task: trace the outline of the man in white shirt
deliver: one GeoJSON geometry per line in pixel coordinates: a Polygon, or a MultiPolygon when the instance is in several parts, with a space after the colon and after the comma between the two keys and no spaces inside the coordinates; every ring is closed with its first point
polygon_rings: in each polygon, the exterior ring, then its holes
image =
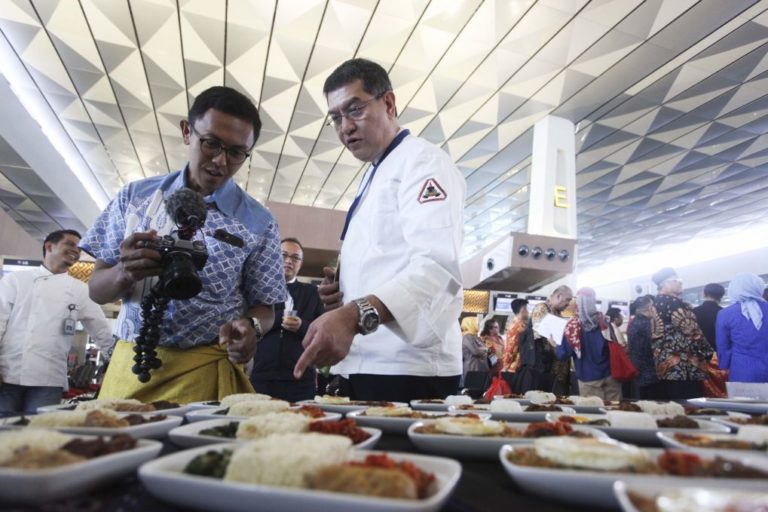
{"type": "Polygon", "coordinates": [[[364,59],[352,59],[339,66],[323,84],[331,121],[342,144],[360,160],[372,163],[363,177],[356,198],[346,217],[337,283],[332,269],[325,269],[326,278],[319,290],[327,312],[312,323],[304,339],[305,350],[293,372],[297,378],[310,366],[335,365],[331,371],[344,377],[341,389],[354,399],[407,401],[422,398],[441,398],[457,392],[462,367],[461,336],[458,322],[463,298],[460,258],[463,232],[463,213],[466,185],[461,174],[445,151],[399,127],[394,91],[384,68],[364,59]]]}
{"type": "Polygon", "coordinates": [[[68,275],[67,271],[80,257],[79,243],[81,235],[75,230],[59,230],[48,235],[43,244],[44,263],[40,268],[12,273],[0,280],[0,375],[2,379],[0,386],[0,413],[34,413],[38,407],[59,403],[63,390],[67,385],[67,357],[72,345],[76,322],[81,321],[102,351],[112,345],[111,329],[101,308],[89,298],[87,284],[68,275]]]}

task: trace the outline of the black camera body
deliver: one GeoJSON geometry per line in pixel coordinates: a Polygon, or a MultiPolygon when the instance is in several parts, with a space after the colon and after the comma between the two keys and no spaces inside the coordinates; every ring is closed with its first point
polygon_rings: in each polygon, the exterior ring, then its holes
{"type": "Polygon", "coordinates": [[[203,269],[208,259],[208,253],[205,245],[202,241],[181,239],[167,235],[154,242],[149,242],[146,247],[158,251],[162,256],[161,264],[163,268],[160,278],[162,292],[169,298],[180,300],[192,298],[202,290],[202,284],[197,272],[203,269]]]}

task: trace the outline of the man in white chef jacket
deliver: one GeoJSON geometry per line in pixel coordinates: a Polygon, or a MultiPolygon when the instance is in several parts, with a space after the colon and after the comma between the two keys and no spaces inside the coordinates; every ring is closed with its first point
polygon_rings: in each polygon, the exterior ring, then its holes
{"type": "Polygon", "coordinates": [[[43,244],[43,265],[37,268],[11,273],[0,280],[0,378],[0,413],[34,413],[38,407],[59,403],[67,383],[67,358],[71,348],[77,321],[81,322],[102,351],[112,345],[111,329],[101,308],[89,298],[87,284],[67,274],[68,269],[80,259],[80,234],[73,230],[59,230],[48,235],[43,244]]]}
{"type": "Polygon", "coordinates": [[[325,282],[318,288],[327,311],[312,323],[303,342],[306,347],[293,372],[297,378],[310,366],[334,365],[331,371],[344,377],[341,388],[353,399],[404,401],[422,398],[441,398],[457,392],[462,367],[461,336],[458,320],[463,298],[460,258],[463,232],[463,214],[466,186],[461,174],[445,151],[399,127],[394,93],[385,69],[366,59],[352,59],[339,66],[327,79],[323,89],[328,102],[330,121],[343,145],[361,161],[371,163],[362,178],[356,198],[350,207],[343,232],[338,277],[332,269],[325,269],[325,282]]]}

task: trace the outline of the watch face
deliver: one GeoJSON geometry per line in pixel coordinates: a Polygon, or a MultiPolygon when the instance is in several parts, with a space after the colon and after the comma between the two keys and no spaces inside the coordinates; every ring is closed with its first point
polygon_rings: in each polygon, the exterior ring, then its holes
{"type": "Polygon", "coordinates": [[[374,330],[378,327],[379,321],[378,316],[374,313],[370,313],[365,315],[362,319],[362,323],[363,327],[366,332],[370,332],[374,330]]]}

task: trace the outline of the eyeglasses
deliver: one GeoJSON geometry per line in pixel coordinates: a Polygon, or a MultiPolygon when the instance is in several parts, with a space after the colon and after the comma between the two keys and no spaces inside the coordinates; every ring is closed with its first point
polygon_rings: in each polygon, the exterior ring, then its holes
{"type": "Polygon", "coordinates": [[[297,263],[303,260],[303,259],[300,255],[296,254],[291,254],[286,252],[282,252],[282,256],[283,260],[287,258],[294,262],[295,263],[297,263]]]}
{"type": "Polygon", "coordinates": [[[388,91],[384,91],[369,99],[351,106],[345,111],[329,112],[329,120],[326,125],[337,129],[341,127],[342,119],[346,118],[353,121],[360,121],[366,117],[366,113],[365,109],[369,103],[379,99],[388,91]]]}
{"type": "Polygon", "coordinates": [[[250,153],[241,149],[225,146],[218,139],[206,137],[201,137],[192,124],[189,124],[190,128],[197,136],[200,142],[201,151],[202,151],[204,155],[210,158],[214,158],[224,151],[226,155],[227,162],[231,164],[240,164],[250,157],[250,153]]]}

